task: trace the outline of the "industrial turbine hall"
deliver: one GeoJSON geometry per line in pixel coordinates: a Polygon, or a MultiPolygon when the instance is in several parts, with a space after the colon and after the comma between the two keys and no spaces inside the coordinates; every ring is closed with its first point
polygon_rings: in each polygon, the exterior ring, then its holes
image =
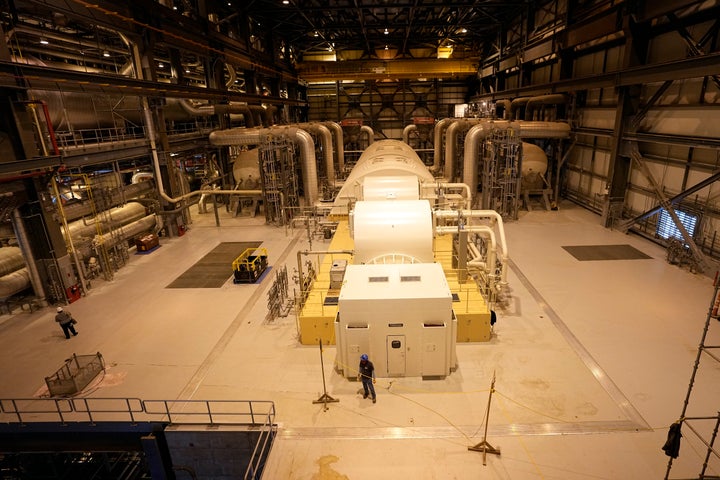
{"type": "Polygon", "coordinates": [[[0,0],[0,479],[304,480],[413,479],[610,480],[720,478],[720,238],[720,1],[495,1],[235,0],[0,0]]]}

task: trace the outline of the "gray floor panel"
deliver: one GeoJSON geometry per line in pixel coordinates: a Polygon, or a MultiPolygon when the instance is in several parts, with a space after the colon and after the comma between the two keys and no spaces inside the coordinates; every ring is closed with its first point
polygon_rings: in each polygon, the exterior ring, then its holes
{"type": "Polygon", "coordinates": [[[165,288],[219,288],[233,275],[232,262],[248,248],[256,248],[260,246],[262,242],[222,242],[172,282],[165,288]]]}
{"type": "Polygon", "coordinates": [[[650,259],[651,257],[638,250],[630,245],[624,244],[620,245],[592,245],[570,246],[561,247],[569,253],[579,261],[614,260],[623,260],[650,259]]]}

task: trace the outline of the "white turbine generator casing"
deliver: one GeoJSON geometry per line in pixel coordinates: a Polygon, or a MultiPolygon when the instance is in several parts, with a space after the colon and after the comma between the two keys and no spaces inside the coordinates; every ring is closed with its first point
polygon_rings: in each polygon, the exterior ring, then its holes
{"type": "Polygon", "coordinates": [[[456,350],[457,322],[452,306],[452,295],[441,264],[435,262],[433,249],[434,225],[431,202],[421,197],[421,185],[435,183],[432,175],[413,150],[405,143],[393,140],[382,140],[369,145],[348,177],[335,202],[338,214],[349,214],[349,229],[354,242],[353,264],[346,266],[338,298],[338,313],[334,323],[337,346],[337,366],[345,377],[356,377],[360,356],[364,353],[369,355],[378,377],[402,377],[406,376],[445,377],[457,366],[456,350]]]}
{"type": "Polygon", "coordinates": [[[363,184],[363,200],[369,201],[372,200],[418,200],[420,196],[418,178],[412,175],[404,175],[402,176],[370,176],[365,178],[363,184]]]}
{"type": "Polygon", "coordinates": [[[388,201],[361,201],[356,203],[350,219],[355,248],[354,263],[400,263],[399,261],[387,260],[396,257],[406,257],[402,262],[430,263],[434,260],[432,248],[433,236],[433,221],[429,202],[425,200],[392,200],[388,201]]]}
{"type": "MultiPolygon", "coordinates": [[[[414,177],[417,183],[435,183],[434,177],[420,159],[415,151],[408,145],[401,141],[395,140],[381,140],[368,146],[362,154],[337,195],[334,204],[332,213],[347,214],[347,206],[350,201],[364,200],[364,184],[366,179],[370,177],[414,177]]],[[[378,192],[371,187],[371,193],[376,196],[378,192]]]]}
{"type": "Polygon", "coordinates": [[[452,295],[440,264],[434,263],[402,264],[347,265],[343,285],[338,300],[339,311],[335,325],[337,342],[338,365],[346,378],[356,377],[360,354],[367,353],[374,365],[377,377],[399,377],[408,376],[441,377],[449,375],[456,364],[455,343],[457,324],[452,308],[452,295]]]}

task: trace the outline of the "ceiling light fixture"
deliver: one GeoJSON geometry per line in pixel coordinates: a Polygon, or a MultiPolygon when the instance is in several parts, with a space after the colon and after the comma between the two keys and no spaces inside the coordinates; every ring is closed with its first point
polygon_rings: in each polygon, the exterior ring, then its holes
{"type": "Polygon", "coordinates": [[[103,57],[110,57],[110,53],[106,50],[104,50],[103,53],[103,57]]]}
{"type": "Polygon", "coordinates": [[[43,45],[47,45],[49,44],[48,40],[44,37],[41,37],[39,43],[43,45]]]}
{"type": "Polygon", "coordinates": [[[290,1],[288,0],[283,0],[282,4],[283,3],[285,5],[289,5],[290,3],[290,1]]]}
{"type": "Polygon", "coordinates": [[[386,28],[385,27],[384,34],[386,35],[390,34],[389,33],[388,29],[386,28]]]}

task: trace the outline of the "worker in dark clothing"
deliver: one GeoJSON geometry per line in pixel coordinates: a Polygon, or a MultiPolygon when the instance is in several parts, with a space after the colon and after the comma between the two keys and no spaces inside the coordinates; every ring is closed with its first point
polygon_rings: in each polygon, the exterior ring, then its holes
{"type": "Polygon", "coordinates": [[[364,392],[363,398],[366,398],[370,395],[374,404],[376,402],[376,395],[373,384],[376,382],[374,366],[371,361],[369,361],[367,354],[362,354],[361,357],[359,367],[358,380],[362,380],[364,392]]]}
{"type": "Polygon", "coordinates": [[[67,340],[70,338],[70,332],[74,337],[78,334],[75,329],[74,326],[75,321],[70,313],[65,311],[62,307],[57,307],[57,313],[55,319],[60,325],[67,340]]]}

